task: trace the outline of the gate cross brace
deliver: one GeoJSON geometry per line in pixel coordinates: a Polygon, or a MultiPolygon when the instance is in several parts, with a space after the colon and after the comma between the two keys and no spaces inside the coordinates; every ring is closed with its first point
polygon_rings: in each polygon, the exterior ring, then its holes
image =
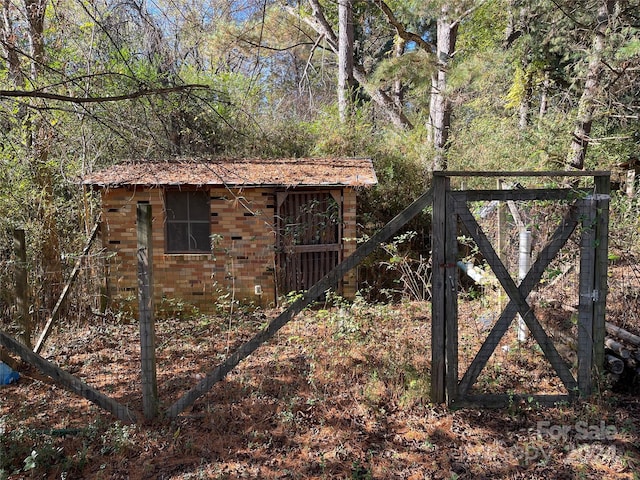
{"type": "Polygon", "coordinates": [[[519,286],[517,287],[484,233],[464,202],[455,201],[455,211],[487,260],[508,295],[510,300],[468,369],[459,384],[457,398],[463,398],[474,383],[511,323],[516,313],[520,313],[546,356],[570,394],[577,388],[577,384],[567,365],[559,355],[555,347],[536,318],[526,300],[527,296],[540,279],[546,268],[574,231],[578,223],[578,213],[580,209],[573,204],[519,286]]]}

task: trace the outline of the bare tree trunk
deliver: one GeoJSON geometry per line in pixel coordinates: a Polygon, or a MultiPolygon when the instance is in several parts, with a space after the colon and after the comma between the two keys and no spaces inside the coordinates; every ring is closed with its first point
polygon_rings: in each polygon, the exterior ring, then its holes
{"type": "Polygon", "coordinates": [[[611,14],[616,1],[605,0],[598,10],[597,19],[597,25],[594,36],[584,89],[578,105],[578,111],[576,123],[566,161],[567,166],[583,170],[591,130],[602,70],[602,58],[605,47],[607,31],[611,14]]]}
{"type": "MultiPolygon", "coordinates": [[[[403,94],[403,85],[401,79],[397,78],[393,81],[392,94],[393,101],[395,105],[398,110],[402,109],[404,101],[403,94]]],[[[405,52],[406,42],[402,37],[397,36],[395,40],[394,51],[395,57],[400,58],[405,52]]]]}
{"type": "MultiPolygon", "coordinates": [[[[413,128],[412,124],[402,111],[397,110],[391,97],[380,89],[369,85],[367,72],[361,64],[354,62],[353,71],[353,76],[355,80],[381,109],[394,125],[399,128],[413,128]]],[[[311,16],[301,16],[299,10],[289,7],[285,7],[286,11],[297,18],[300,18],[318,33],[323,36],[329,47],[336,55],[339,51],[338,42],[338,38],[324,15],[322,8],[317,0],[308,0],[312,10],[311,16]]]]}
{"type": "Polygon", "coordinates": [[[24,76],[20,68],[20,62],[16,48],[16,38],[13,30],[12,11],[12,6],[10,0],[4,0],[2,3],[2,16],[0,26],[0,44],[6,54],[2,56],[6,59],[6,66],[9,73],[9,79],[15,86],[22,86],[24,82],[24,76]]]}
{"type": "Polygon", "coordinates": [[[27,270],[26,243],[24,230],[20,229],[16,229],[13,233],[15,260],[15,296],[17,323],[23,328],[20,336],[24,345],[31,348],[32,321],[30,317],[29,310],[27,270]]]}
{"type": "Polygon", "coordinates": [[[448,147],[448,139],[452,106],[447,91],[447,75],[450,61],[454,53],[457,36],[458,22],[451,22],[449,5],[445,4],[437,21],[437,70],[432,76],[432,83],[429,118],[429,128],[435,152],[433,163],[433,170],[445,170],[447,166],[446,151],[448,147]]]}
{"type": "Polygon", "coordinates": [[[44,45],[44,23],[47,0],[24,0],[25,8],[29,25],[29,39],[32,59],[31,64],[31,75],[35,80],[43,70],[45,54],[44,45]]]}
{"type": "Polygon", "coordinates": [[[354,40],[353,7],[352,0],[339,0],[339,28],[338,51],[338,103],[340,120],[343,124],[351,116],[353,105],[352,99],[354,84],[353,71],[354,61],[353,57],[354,53],[354,40]]]}
{"type": "MultiPolygon", "coordinates": [[[[27,134],[29,138],[30,155],[34,174],[34,180],[41,192],[37,209],[38,218],[42,229],[42,240],[41,257],[45,285],[43,289],[44,297],[44,304],[47,309],[52,309],[56,302],[62,288],[62,270],[61,253],[53,186],[53,171],[48,161],[52,134],[50,125],[40,117],[33,120],[25,122],[29,130],[27,134]]],[[[24,0],[24,4],[29,27],[29,34],[31,82],[35,85],[44,70],[45,60],[44,25],[47,5],[47,0],[24,0]]]]}
{"type": "Polygon", "coordinates": [[[523,79],[524,84],[523,87],[523,94],[519,106],[519,119],[518,126],[520,130],[525,130],[529,123],[529,115],[531,107],[531,101],[533,93],[532,74],[529,70],[529,66],[527,61],[523,61],[524,78],[523,79]]]}
{"type": "Polygon", "coordinates": [[[505,34],[503,43],[503,47],[506,49],[510,48],[511,46],[522,34],[521,24],[516,21],[516,17],[515,13],[517,8],[514,0],[510,0],[509,3],[507,25],[505,29],[505,34]]]}
{"type": "Polygon", "coordinates": [[[548,102],[548,92],[550,84],[550,75],[547,70],[544,75],[544,79],[542,85],[540,96],[540,104],[538,117],[539,123],[546,114],[548,102]]]}

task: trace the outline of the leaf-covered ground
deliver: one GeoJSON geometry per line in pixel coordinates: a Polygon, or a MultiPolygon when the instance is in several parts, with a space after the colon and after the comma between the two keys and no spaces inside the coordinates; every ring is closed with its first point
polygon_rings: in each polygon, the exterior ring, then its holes
{"type": "MultiPolygon", "coordinates": [[[[429,403],[430,303],[374,305],[356,304],[320,306],[302,313],[178,418],[128,425],[27,368],[18,384],[0,388],[0,478],[146,478],[185,479],[198,478],[325,479],[580,478],[634,478],[640,467],[640,402],[635,395],[604,390],[587,402],[546,408],[531,402],[513,404],[502,410],[465,409],[454,411],[429,403]]],[[[216,317],[171,318],[157,321],[158,383],[162,408],[167,408],[242,342],[259,330],[276,312],[267,311],[216,317]]],[[[95,318],[89,323],[59,326],[43,355],[75,375],[138,412],[143,408],[139,380],[139,345],[137,325],[95,318]]],[[[484,392],[554,392],[560,387],[532,342],[518,346],[512,328],[490,361],[475,388],[484,392]]],[[[486,335],[488,306],[486,298],[460,302],[460,361],[463,369],[486,335]]],[[[537,311],[543,321],[566,319],[568,314],[550,305],[537,311]]]]}

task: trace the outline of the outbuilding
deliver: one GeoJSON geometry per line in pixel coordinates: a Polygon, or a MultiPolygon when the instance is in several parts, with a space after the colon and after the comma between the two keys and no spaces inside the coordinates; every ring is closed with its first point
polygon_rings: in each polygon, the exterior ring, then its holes
{"type": "MultiPolygon", "coordinates": [[[[172,301],[184,302],[207,312],[221,302],[230,301],[267,306],[288,293],[306,290],[356,249],[356,195],[358,189],[375,185],[377,181],[371,160],[364,158],[297,158],[293,159],[252,159],[141,161],[117,164],[86,176],[82,183],[100,191],[102,210],[102,240],[107,253],[107,297],[118,302],[135,299],[137,288],[137,258],[136,205],[147,202],[152,207],[153,270],[155,302],[172,301]]],[[[353,275],[344,278],[338,289],[340,294],[349,297],[355,293],[356,281],[353,275]]]]}

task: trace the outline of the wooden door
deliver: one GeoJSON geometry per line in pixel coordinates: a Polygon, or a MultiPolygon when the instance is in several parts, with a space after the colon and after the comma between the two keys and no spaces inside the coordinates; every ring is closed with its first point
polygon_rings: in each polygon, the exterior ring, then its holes
{"type": "Polygon", "coordinates": [[[290,292],[307,290],[338,264],[341,260],[341,242],[342,238],[341,217],[341,198],[340,191],[297,191],[295,192],[279,192],[277,196],[277,249],[278,294],[282,295],[290,292]]]}

